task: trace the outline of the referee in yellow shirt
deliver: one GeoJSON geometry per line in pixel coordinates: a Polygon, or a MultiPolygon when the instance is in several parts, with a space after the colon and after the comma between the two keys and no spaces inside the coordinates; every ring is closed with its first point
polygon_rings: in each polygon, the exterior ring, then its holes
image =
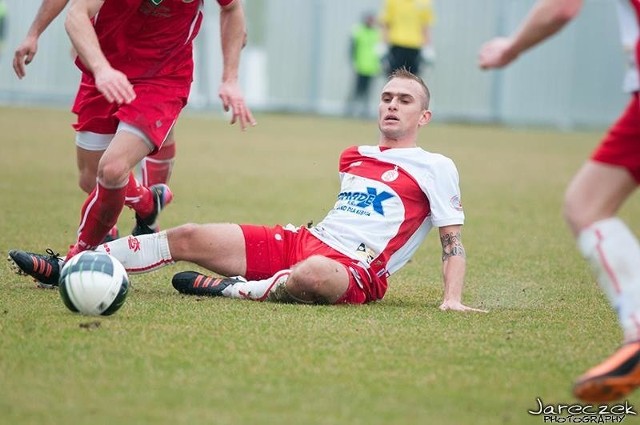
{"type": "Polygon", "coordinates": [[[420,53],[422,48],[430,45],[430,29],[434,21],[434,14],[431,0],[386,0],[380,17],[385,41],[389,47],[388,55],[389,63],[389,73],[403,66],[412,73],[419,74],[421,57],[420,53]]]}

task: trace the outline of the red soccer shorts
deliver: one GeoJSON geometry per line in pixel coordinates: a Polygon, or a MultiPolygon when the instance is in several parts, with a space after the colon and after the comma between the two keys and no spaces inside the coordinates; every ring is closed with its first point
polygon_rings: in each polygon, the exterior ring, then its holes
{"type": "Polygon", "coordinates": [[[161,147],[168,134],[186,103],[188,98],[189,86],[179,88],[164,84],[160,81],[155,81],[151,83],[137,83],[133,85],[137,97],[129,104],[118,105],[114,103],[109,103],[97,89],[92,78],[83,75],[82,79],[72,110],[77,116],[77,122],[73,126],[76,131],[85,131],[100,134],[115,134],[119,123],[124,122],[142,131],[156,147],[155,151],[161,147]]]}
{"type": "Polygon", "coordinates": [[[633,95],[625,110],[622,114],[609,130],[598,147],[594,151],[591,156],[591,160],[603,163],[626,168],[637,182],[640,183],[640,105],[638,93],[636,91],[633,95]]]}
{"type": "Polygon", "coordinates": [[[380,278],[370,273],[356,261],[338,252],[315,237],[305,228],[301,228],[296,231],[286,229],[281,226],[267,227],[269,226],[241,225],[246,245],[246,252],[247,270],[245,278],[252,280],[265,279],[270,277],[280,270],[289,269],[297,263],[313,255],[320,255],[334,260],[342,264],[347,271],[349,278],[349,286],[345,294],[335,304],[360,304],[376,300],[371,294],[376,293],[370,289],[374,285],[386,287],[386,282],[377,282],[380,278]]]}

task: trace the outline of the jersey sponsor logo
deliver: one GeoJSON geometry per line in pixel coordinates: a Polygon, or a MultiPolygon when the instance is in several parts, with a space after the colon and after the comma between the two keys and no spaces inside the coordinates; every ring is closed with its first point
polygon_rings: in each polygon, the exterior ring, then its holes
{"type": "Polygon", "coordinates": [[[356,212],[360,214],[367,215],[371,214],[366,209],[370,207],[379,214],[384,216],[383,202],[393,197],[393,195],[385,191],[378,193],[375,187],[367,187],[367,192],[341,192],[338,196],[338,200],[347,202],[348,205],[345,205],[338,208],[339,209],[351,212],[356,212]],[[361,210],[357,211],[349,207],[355,207],[361,210]]]}
{"type": "Polygon", "coordinates": [[[386,182],[391,182],[396,180],[399,176],[398,168],[397,165],[394,169],[385,171],[381,176],[381,179],[386,182]]]}

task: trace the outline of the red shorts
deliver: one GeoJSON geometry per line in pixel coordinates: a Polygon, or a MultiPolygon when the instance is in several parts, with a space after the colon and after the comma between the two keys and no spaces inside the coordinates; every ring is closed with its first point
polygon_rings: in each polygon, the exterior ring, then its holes
{"type": "Polygon", "coordinates": [[[383,285],[386,289],[386,282],[371,273],[358,262],[344,255],[325,244],[314,236],[305,228],[301,228],[296,231],[285,229],[281,226],[267,227],[269,226],[241,225],[245,240],[246,246],[247,271],[245,277],[250,280],[267,279],[280,270],[289,269],[297,263],[313,255],[321,255],[341,263],[347,271],[349,278],[349,286],[345,294],[335,304],[360,304],[377,300],[383,296],[375,297],[371,295],[380,291],[371,291],[371,287],[383,285]]]}
{"type": "Polygon", "coordinates": [[[640,183],[640,105],[638,93],[634,93],[624,112],[609,130],[598,147],[594,151],[591,156],[591,160],[603,163],[626,168],[637,182],[640,183]]]}
{"type": "Polygon", "coordinates": [[[83,74],[82,80],[71,111],[77,115],[77,122],[73,126],[76,131],[85,131],[100,134],[115,134],[119,123],[124,122],[142,131],[156,147],[154,151],[160,148],[174,124],[187,101],[189,92],[189,84],[186,88],[163,85],[161,81],[138,83],[134,84],[136,98],[129,104],[119,105],[115,103],[109,103],[106,99],[97,89],[92,78],[83,74]]]}

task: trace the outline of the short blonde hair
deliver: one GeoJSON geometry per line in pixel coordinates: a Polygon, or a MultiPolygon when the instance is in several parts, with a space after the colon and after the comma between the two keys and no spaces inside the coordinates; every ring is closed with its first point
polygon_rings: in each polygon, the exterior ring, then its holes
{"type": "Polygon", "coordinates": [[[429,110],[430,96],[430,92],[426,84],[422,78],[406,69],[404,66],[393,71],[389,77],[389,81],[395,78],[408,79],[418,82],[423,89],[424,93],[424,101],[423,106],[425,110],[429,110]]]}

